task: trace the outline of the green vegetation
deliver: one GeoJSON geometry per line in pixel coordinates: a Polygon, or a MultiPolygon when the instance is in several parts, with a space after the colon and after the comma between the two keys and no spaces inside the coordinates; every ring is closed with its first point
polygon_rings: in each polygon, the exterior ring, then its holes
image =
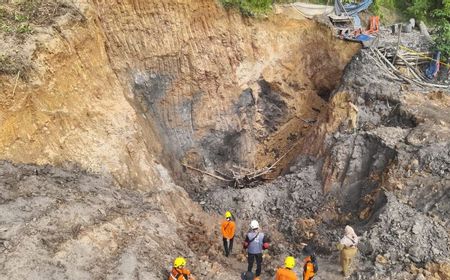
{"type": "MultiPolygon", "coordinates": [[[[219,0],[225,8],[235,8],[240,10],[243,15],[250,16],[258,16],[266,14],[272,9],[272,3],[278,3],[282,4],[291,3],[299,1],[300,0],[219,0]]],[[[331,3],[335,0],[302,0],[301,2],[311,3],[316,4],[324,4],[331,3]]]]}
{"type": "MultiPolygon", "coordinates": [[[[29,24],[30,20],[30,16],[22,11],[21,6],[27,2],[23,2],[23,3],[15,5],[0,5],[0,31],[13,34],[18,34],[31,33],[32,30],[29,24]]],[[[0,62],[5,62],[3,58],[0,62]]]]}
{"type": "Polygon", "coordinates": [[[432,19],[434,20],[436,28],[436,32],[434,40],[435,40],[435,47],[442,52],[444,58],[450,59],[450,0],[442,0],[442,7],[435,9],[432,14],[432,19]]]}
{"type": "Polygon", "coordinates": [[[441,51],[443,57],[450,58],[450,0],[374,0],[374,3],[371,8],[372,12],[383,17],[381,10],[382,7],[388,10],[395,11],[405,19],[411,18],[415,18],[416,22],[423,21],[428,25],[435,28],[434,37],[436,49],[441,51]]]}
{"type": "Polygon", "coordinates": [[[395,0],[374,0],[372,5],[369,8],[371,12],[377,15],[381,16],[382,20],[383,18],[383,14],[381,10],[381,7],[392,11],[396,11],[397,9],[396,5],[395,0]]]}
{"type": "Polygon", "coordinates": [[[18,73],[19,71],[23,73],[25,70],[25,66],[26,64],[18,58],[10,57],[12,56],[2,55],[0,53],[0,74],[4,74],[13,75],[18,73]]]}
{"type": "Polygon", "coordinates": [[[266,13],[271,9],[272,1],[273,0],[221,0],[222,3],[225,8],[238,8],[241,12],[243,14],[249,16],[254,16],[261,15],[266,13]]]}
{"type": "Polygon", "coordinates": [[[48,25],[53,23],[54,18],[66,13],[74,10],[73,7],[59,1],[51,0],[21,0],[19,1],[4,1],[0,3],[0,31],[16,35],[31,33],[33,25],[48,25]]]}

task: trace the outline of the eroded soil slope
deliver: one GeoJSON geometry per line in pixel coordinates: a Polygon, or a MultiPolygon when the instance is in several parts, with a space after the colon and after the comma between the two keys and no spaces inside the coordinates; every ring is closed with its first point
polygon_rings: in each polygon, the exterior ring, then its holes
{"type": "MultiPolygon", "coordinates": [[[[75,1],[70,8],[78,13],[56,14],[53,25],[32,25],[34,33],[22,40],[26,51],[20,53],[30,64],[26,73],[22,70],[16,83],[13,70],[1,78],[3,97],[1,115],[2,122],[1,149],[2,157],[13,161],[58,164],[75,161],[93,172],[112,172],[119,183],[144,187],[149,184],[158,184],[153,167],[155,157],[174,172],[176,179],[181,177],[180,160],[204,169],[233,163],[258,168],[273,162],[296,142],[304,142],[312,124],[326,111],[329,94],[337,85],[345,65],[358,47],[334,40],[327,29],[311,22],[290,20],[281,16],[260,20],[245,19],[233,11],[227,12],[213,0],[183,1],[75,1]]],[[[5,34],[5,49],[16,44],[18,39],[5,34]]],[[[4,53],[15,58],[16,53],[4,53]]]]}
{"type": "Polygon", "coordinates": [[[181,254],[188,257],[193,272],[201,278],[201,273],[206,272],[209,277],[223,277],[230,274],[230,280],[238,277],[238,272],[224,268],[217,261],[217,257],[210,259],[208,255],[219,256],[218,234],[215,230],[215,218],[204,214],[198,206],[194,205],[182,188],[175,185],[161,166],[159,178],[165,182],[162,186],[146,193],[115,187],[112,178],[90,174],[75,167],[60,169],[49,166],[15,165],[5,162],[0,162],[0,261],[1,279],[167,279],[167,273],[174,258],[181,254]]]}

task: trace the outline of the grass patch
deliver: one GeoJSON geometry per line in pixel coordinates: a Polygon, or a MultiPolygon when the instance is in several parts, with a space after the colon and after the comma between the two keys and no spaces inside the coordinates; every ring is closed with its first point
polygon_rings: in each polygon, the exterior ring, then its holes
{"type": "Polygon", "coordinates": [[[6,55],[0,55],[0,74],[11,75],[15,75],[20,71],[22,77],[26,72],[29,68],[26,63],[20,59],[19,58],[6,55]]]}
{"type": "Polygon", "coordinates": [[[263,15],[270,11],[272,7],[272,0],[220,0],[223,6],[228,9],[233,8],[239,9],[243,15],[250,16],[254,16],[263,15]]]}
{"type": "MultiPolygon", "coordinates": [[[[227,9],[231,9],[232,8],[240,10],[241,13],[246,16],[251,16],[253,17],[258,16],[265,15],[272,10],[272,3],[284,4],[296,2],[298,0],[220,0],[221,4],[227,9]]],[[[304,2],[314,4],[327,4],[333,5],[331,4],[335,3],[330,0],[305,0],[304,2]]]]}
{"type": "Polygon", "coordinates": [[[53,24],[56,17],[58,17],[71,12],[73,15],[82,16],[77,9],[65,3],[56,0],[22,0],[20,1],[7,1],[7,3],[0,3],[0,31],[11,34],[19,35],[28,34],[33,32],[33,26],[44,26],[53,24]]]}

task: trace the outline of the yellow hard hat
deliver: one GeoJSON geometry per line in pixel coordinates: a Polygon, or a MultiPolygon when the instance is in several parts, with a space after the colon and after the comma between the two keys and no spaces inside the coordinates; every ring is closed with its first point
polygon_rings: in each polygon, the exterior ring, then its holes
{"type": "Polygon", "coordinates": [[[291,256],[289,256],[285,258],[285,267],[289,269],[293,269],[295,266],[295,258],[291,256]]]}
{"type": "Polygon", "coordinates": [[[182,257],[177,257],[174,262],[174,265],[172,265],[176,268],[180,267],[184,267],[186,264],[186,260],[182,257]]]}
{"type": "Polygon", "coordinates": [[[232,216],[231,212],[230,211],[226,211],[225,216],[225,218],[231,218],[232,216]]]}

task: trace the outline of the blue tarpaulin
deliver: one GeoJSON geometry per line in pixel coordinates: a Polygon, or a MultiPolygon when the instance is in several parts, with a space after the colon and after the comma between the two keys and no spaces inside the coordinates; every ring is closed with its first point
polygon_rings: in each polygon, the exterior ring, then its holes
{"type": "Polygon", "coordinates": [[[353,17],[353,21],[355,29],[356,28],[361,28],[361,21],[358,15],[358,13],[365,10],[372,4],[373,0],[364,0],[358,4],[354,3],[346,4],[345,5],[339,0],[335,0],[335,14],[339,16],[344,15],[353,17]]]}
{"type": "Polygon", "coordinates": [[[361,34],[357,36],[349,35],[351,36],[344,36],[343,38],[346,40],[356,42],[360,42],[363,46],[364,48],[369,47],[372,45],[372,42],[376,37],[369,35],[363,34],[361,34]]]}
{"type": "Polygon", "coordinates": [[[425,71],[426,77],[430,79],[434,79],[436,76],[439,70],[440,62],[440,55],[441,55],[440,51],[437,51],[433,56],[433,60],[431,61],[429,65],[425,71]]]}
{"type": "Polygon", "coordinates": [[[364,34],[361,34],[357,36],[356,35],[355,39],[361,42],[373,40],[376,37],[364,34]]]}

